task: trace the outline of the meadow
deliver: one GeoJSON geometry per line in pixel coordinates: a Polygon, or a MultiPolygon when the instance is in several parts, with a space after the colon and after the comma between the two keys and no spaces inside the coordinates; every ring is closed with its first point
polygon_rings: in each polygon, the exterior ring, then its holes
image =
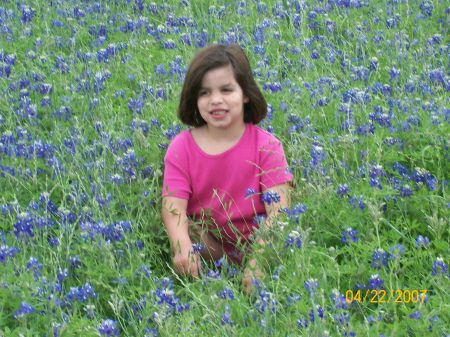
{"type": "Polygon", "coordinates": [[[310,337],[343,336],[450,336],[450,225],[449,173],[450,7],[444,0],[287,0],[279,1],[171,0],[161,1],[3,0],[0,11],[0,336],[306,336],[310,337]],[[163,160],[168,144],[185,126],[178,121],[176,111],[186,68],[196,51],[210,43],[240,43],[249,57],[254,75],[269,104],[269,116],[259,125],[281,139],[296,183],[290,207],[279,214],[272,244],[258,258],[266,273],[250,296],[243,294],[241,283],[242,269],[223,260],[204,264],[200,280],[177,276],[172,270],[170,248],[160,216],[163,160]]]}

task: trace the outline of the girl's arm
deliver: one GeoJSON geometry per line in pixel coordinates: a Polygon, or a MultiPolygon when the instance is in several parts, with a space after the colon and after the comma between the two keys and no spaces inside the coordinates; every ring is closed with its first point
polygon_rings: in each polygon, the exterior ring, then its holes
{"type": "Polygon", "coordinates": [[[192,253],[192,242],[189,236],[189,221],[186,212],[188,201],[184,199],[173,197],[163,197],[161,215],[171,246],[173,254],[173,262],[177,273],[183,275],[191,275],[195,277],[199,277],[199,259],[198,255],[192,253]]]}

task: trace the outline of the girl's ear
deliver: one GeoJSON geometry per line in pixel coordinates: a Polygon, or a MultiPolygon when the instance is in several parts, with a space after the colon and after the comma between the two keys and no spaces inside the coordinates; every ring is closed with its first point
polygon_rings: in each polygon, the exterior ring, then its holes
{"type": "Polygon", "coordinates": [[[248,97],[244,95],[243,97],[243,101],[244,105],[245,103],[249,103],[249,101],[250,101],[248,97]]]}

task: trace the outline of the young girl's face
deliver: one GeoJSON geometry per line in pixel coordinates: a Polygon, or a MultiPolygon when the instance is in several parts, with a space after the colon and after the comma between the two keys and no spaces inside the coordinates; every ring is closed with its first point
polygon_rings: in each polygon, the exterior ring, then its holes
{"type": "Polygon", "coordinates": [[[244,123],[244,104],[250,101],[244,94],[242,89],[236,80],[234,74],[233,69],[231,65],[221,67],[209,70],[203,77],[197,101],[198,110],[201,116],[206,122],[208,127],[224,129],[228,128],[241,127],[244,123]]]}

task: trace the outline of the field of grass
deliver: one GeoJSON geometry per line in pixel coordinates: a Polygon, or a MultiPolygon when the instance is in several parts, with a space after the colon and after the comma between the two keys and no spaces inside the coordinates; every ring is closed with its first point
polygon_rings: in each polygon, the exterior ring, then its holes
{"type": "Polygon", "coordinates": [[[450,336],[450,204],[449,189],[450,103],[450,6],[444,0],[343,0],[279,1],[171,0],[161,1],[3,0],[0,9],[0,337],[21,336],[374,336],[450,336]],[[171,268],[170,248],[160,216],[163,157],[170,140],[185,127],[176,118],[178,99],[187,66],[197,49],[212,43],[240,43],[249,57],[256,79],[270,105],[269,114],[260,126],[281,138],[296,185],[290,209],[280,215],[273,245],[258,257],[266,272],[252,296],[243,295],[241,283],[242,270],[224,260],[215,265],[204,262],[201,280],[178,277],[171,268]]]}

